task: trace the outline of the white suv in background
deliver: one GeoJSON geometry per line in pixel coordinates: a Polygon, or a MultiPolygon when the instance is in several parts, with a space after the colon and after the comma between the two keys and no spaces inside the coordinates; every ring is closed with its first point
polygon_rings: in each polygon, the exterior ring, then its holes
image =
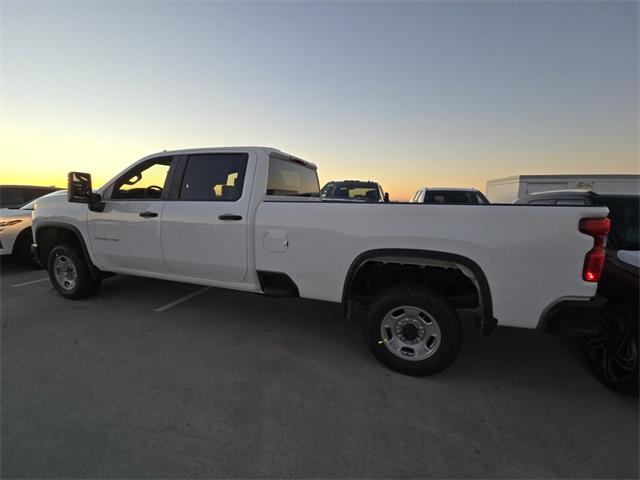
{"type": "MultiPolygon", "coordinates": [[[[31,253],[32,235],[32,214],[36,200],[35,199],[17,208],[0,208],[0,256],[14,255],[20,263],[34,267],[38,264],[33,260],[31,253]]],[[[64,195],[66,191],[61,191],[53,194],[64,195]]]]}

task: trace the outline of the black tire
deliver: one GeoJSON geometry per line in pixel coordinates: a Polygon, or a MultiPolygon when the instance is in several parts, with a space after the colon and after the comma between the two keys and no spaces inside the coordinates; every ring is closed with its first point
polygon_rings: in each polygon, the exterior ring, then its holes
{"type": "Polygon", "coordinates": [[[88,297],[96,293],[101,285],[101,279],[95,279],[91,274],[86,261],[84,257],[77,247],[71,244],[63,244],[54,247],[50,252],[48,258],[48,274],[53,285],[61,296],[71,299],[80,299],[88,297]],[[72,281],[66,281],[60,278],[60,272],[63,272],[67,269],[73,269],[73,275],[69,274],[69,278],[73,277],[72,281]]]}
{"type": "Polygon", "coordinates": [[[585,350],[587,361],[591,369],[597,378],[609,388],[619,393],[632,394],[638,394],[638,362],[638,321],[637,314],[630,309],[618,308],[614,307],[606,310],[600,317],[602,332],[586,341],[585,350]]]}
{"type": "Polygon", "coordinates": [[[382,290],[370,305],[367,313],[365,327],[365,339],[370,350],[379,361],[389,368],[400,373],[415,376],[424,376],[436,373],[448,367],[456,358],[461,347],[463,332],[456,312],[441,295],[427,287],[404,284],[382,290]],[[410,347],[402,347],[399,352],[393,345],[404,345],[405,334],[415,333],[416,337],[409,340],[418,342],[410,347]],[[431,353],[424,353],[430,341],[433,345],[438,342],[431,353]],[[414,347],[420,347],[426,357],[421,360],[413,357],[420,357],[420,353],[414,347]],[[385,326],[389,321],[396,322],[391,329],[385,326]],[[440,330],[429,333],[429,329],[434,329],[433,321],[440,330]],[[416,326],[405,331],[410,322],[416,326]],[[394,320],[404,317],[407,323],[402,325],[403,320],[394,320]],[[409,307],[412,309],[404,312],[402,307],[409,307]],[[414,353],[409,353],[413,347],[414,353]],[[425,339],[423,344],[421,338],[425,339]]]}

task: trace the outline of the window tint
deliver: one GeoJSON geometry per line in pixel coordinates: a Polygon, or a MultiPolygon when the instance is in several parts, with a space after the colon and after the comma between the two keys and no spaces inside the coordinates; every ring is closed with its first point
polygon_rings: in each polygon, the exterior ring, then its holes
{"type": "Polygon", "coordinates": [[[272,157],[270,157],[267,190],[267,195],[282,196],[302,196],[315,197],[319,196],[319,185],[316,170],[301,164],[272,157]]]}
{"type": "Polygon", "coordinates": [[[172,161],[172,157],[162,157],[149,160],[137,165],[123,175],[115,182],[111,198],[114,199],[140,199],[153,200],[160,199],[164,190],[170,168],[172,161]]]}
{"type": "Polygon", "coordinates": [[[244,153],[225,153],[223,154],[209,154],[193,155],[188,158],[180,193],[180,200],[221,201],[235,201],[241,198],[248,156],[244,153]]]}

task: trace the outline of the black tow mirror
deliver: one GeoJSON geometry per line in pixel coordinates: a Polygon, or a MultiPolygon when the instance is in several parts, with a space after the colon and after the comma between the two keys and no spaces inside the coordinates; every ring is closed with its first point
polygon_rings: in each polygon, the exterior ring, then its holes
{"type": "Polygon", "coordinates": [[[389,203],[390,199],[389,194],[390,193],[386,192],[384,194],[384,201],[385,203],[389,203]]]}
{"type": "Polygon", "coordinates": [[[92,194],[91,175],[87,173],[77,172],[69,172],[68,177],[68,184],[67,193],[68,201],[74,203],[89,203],[92,194]]]}

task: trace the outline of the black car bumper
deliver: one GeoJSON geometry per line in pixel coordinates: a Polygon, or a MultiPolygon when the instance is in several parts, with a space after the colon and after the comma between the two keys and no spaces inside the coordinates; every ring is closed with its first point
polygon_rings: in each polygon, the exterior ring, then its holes
{"type": "Polygon", "coordinates": [[[550,333],[564,335],[590,335],[597,334],[600,330],[600,325],[599,318],[602,308],[608,304],[606,298],[600,295],[599,294],[587,301],[582,300],[567,300],[561,301],[555,304],[548,309],[541,319],[538,328],[545,333],[550,333]]]}

